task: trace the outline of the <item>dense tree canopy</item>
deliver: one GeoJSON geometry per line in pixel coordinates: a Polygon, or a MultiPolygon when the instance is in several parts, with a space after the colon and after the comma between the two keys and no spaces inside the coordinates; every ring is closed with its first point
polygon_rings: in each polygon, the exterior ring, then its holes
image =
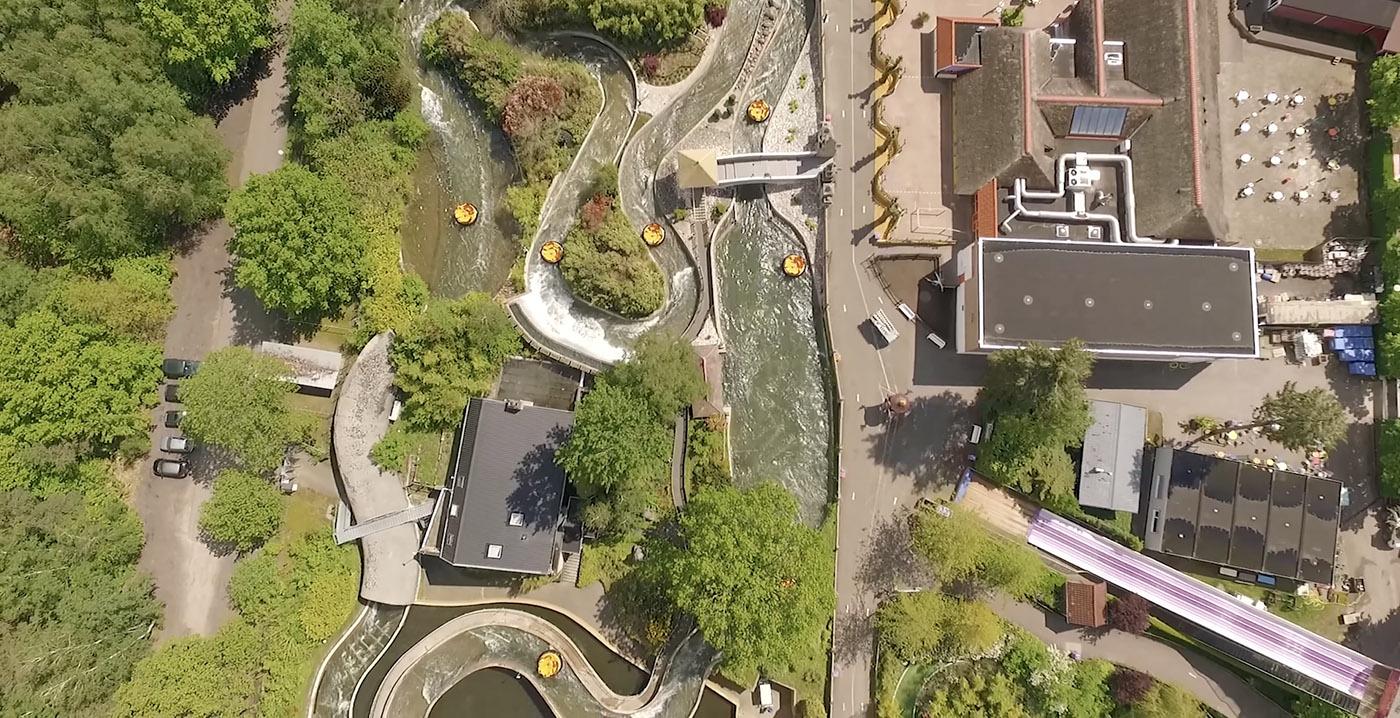
{"type": "Polygon", "coordinates": [[[590,25],[599,33],[635,51],[659,50],[683,44],[702,24],[707,4],[723,9],[728,3],[714,0],[650,0],[644,3],[633,0],[519,0],[506,6],[505,19],[512,24],[529,28],[551,25],[580,23],[590,25]]]}
{"type": "Polygon", "coordinates": [[[1384,54],[1376,57],[1370,64],[1369,73],[1371,97],[1368,101],[1371,113],[1371,121],[1374,126],[1383,130],[1400,125],[1400,58],[1389,54],[1384,54]]]}
{"type": "Polygon", "coordinates": [[[617,363],[599,377],[593,390],[584,396],[577,411],[571,435],[556,457],[586,502],[585,519],[590,527],[603,533],[626,534],[640,523],[640,514],[658,488],[668,482],[672,426],[678,411],[704,393],[705,385],[694,354],[688,343],[676,336],[660,333],[643,335],[626,361],[617,363]]]}
{"type": "Polygon", "coordinates": [[[489,295],[481,292],[472,292],[460,299],[432,302],[395,340],[391,348],[391,359],[396,371],[395,383],[408,394],[408,419],[418,426],[442,429],[459,423],[469,398],[489,394],[506,359],[523,351],[520,339],[504,308],[489,295]]]}
{"type": "Polygon", "coordinates": [[[217,445],[231,452],[245,469],[255,473],[270,470],[280,464],[286,447],[297,437],[296,427],[288,409],[287,400],[296,387],[284,378],[289,372],[288,367],[278,359],[256,353],[245,347],[234,346],[212,352],[204,360],[197,373],[181,383],[180,398],[189,412],[182,427],[187,434],[199,442],[217,445]]]}
{"type": "Polygon", "coordinates": [[[569,231],[564,243],[565,249],[559,268],[575,294],[588,303],[627,317],[640,318],[650,315],[663,305],[666,295],[665,280],[644,242],[621,211],[614,209],[604,212],[601,225],[592,232],[584,222],[569,231]]]}
{"type": "Polygon", "coordinates": [[[0,491],[0,716],[85,716],[102,714],[118,686],[129,678],[134,664],[149,652],[149,637],[160,622],[161,608],[153,599],[151,580],[135,567],[143,544],[140,520],[108,489],[87,494],[58,494],[42,499],[23,491],[0,491]]]}
{"type": "Polygon", "coordinates": [[[72,262],[100,268],[123,256],[147,253],[160,246],[170,231],[191,226],[217,215],[227,191],[224,169],[229,155],[217,140],[211,120],[191,114],[181,96],[160,71],[159,48],[141,29],[135,3],[64,0],[27,0],[0,18],[0,36],[7,39],[0,51],[0,73],[14,93],[0,107],[0,219],[15,230],[17,249],[35,263],[72,262]]]}
{"type": "Polygon", "coordinates": [[[229,248],[236,254],[234,279],[241,286],[251,289],[266,306],[297,316],[316,317],[334,316],[358,297],[364,279],[367,236],[364,226],[352,221],[355,209],[342,183],[337,179],[319,177],[297,164],[289,164],[267,175],[255,175],[228,200],[228,219],[235,232],[229,248]]]}
{"type": "Polygon", "coordinates": [[[146,434],[150,420],[145,410],[156,402],[155,389],[161,379],[161,347],[111,335],[94,326],[68,322],[46,309],[23,315],[12,327],[0,326],[0,428],[0,488],[37,487],[32,454],[28,459],[20,454],[35,448],[72,447],[76,458],[91,452],[110,453],[124,440],[146,434]]]}
{"type": "Polygon", "coordinates": [[[191,73],[219,85],[226,84],[255,51],[269,47],[271,43],[272,21],[270,0],[139,0],[138,5],[143,26],[162,45],[165,60],[177,73],[191,73]]]}
{"type": "Polygon", "coordinates": [[[680,519],[685,550],[648,560],[665,560],[671,600],[678,609],[694,616],[707,641],[724,652],[725,668],[742,674],[764,666],[783,665],[792,660],[792,652],[810,644],[809,634],[825,625],[834,607],[833,558],[817,530],[805,526],[798,517],[795,499],[776,484],[766,483],[745,491],[725,487],[701,492],[690,501],[680,519]]]}
{"type": "Polygon", "coordinates": [[[1301,451],[1320,446],[1329,449],[1345,438],[1348,424],[1345,411],[1334,394],[1322,388],[1315,387],[1306,391],[1298,391],[1294,382],[1290,381],[1280,390],[1266,397],[1256,409],[1254,419],[1262,428],[1267,437],[1288,448],[1301,451]]]}
{"type": "Polygon", "coordinates": [[[1076,474],[1064,449],[1080,445],[1091,420],[1085,385],[1092,371],[1094,357],[1075,339],[1056,350],[1035,343],[1026,348],[997,352],[990,357],[988,374],[978,396],[978,406],[985,419],[994,422],[994,430],[981,446],[978,465],[989,476],[1042,499],[1072,493],[1076,474]]]}
{"type": "Polygon", "coordinates": [[[1014,543],[993,534],[991,530],[975,513],[964,507],[950,507],[948,516],[932,509],[920,509],[910,519],[911,543],[914,553],[930,563],[938,580],[949,586],[956,586],[974,591],[999,590],[1021,598],[1036,594],[1047,585],[1047,570],[1033,549],[1022,543],[1014,543]]]}
{"type": "Polygon", "coordinates": [[[238,471],[231,470],[222,472],[215,480],[211,497],[200,507],[199,527],[212,541],[230,546],[240,552],[246,552],[265,542],[277,533],[282,521],[282,505],[278,490],[265,478],[238,471]]]}
{"type": "Polygon", "coordinates": [[[904,663],[942,662],[986,653],[1002,638],[1003,627],[996,615],[983,603],[950,598],[933,590],[913,593],[902,593],[885,602],[876,614],[875,625],[881,647],[889,650],[904,663]]]}
{"type": "Polygon", "coordinates": [[[1136,634],[1144,634],[1150,626],[1150,604],[1143,598],[1135,594],[1128,594],[1108,604],[1105,617],[1108,625],[1115,629],[1136,634]]]}
{"type": "Polygon", "coordinates": [[[110,279],[97,279],[81,276],[71,276],[56,287],[54,309],[63,316],[103,327],[115,334],[155,343],[163,341],[166,325],[176,309],[168,288],[174,272],[166,256],[152,256],[119,259],[114,264],[110,279]]]}

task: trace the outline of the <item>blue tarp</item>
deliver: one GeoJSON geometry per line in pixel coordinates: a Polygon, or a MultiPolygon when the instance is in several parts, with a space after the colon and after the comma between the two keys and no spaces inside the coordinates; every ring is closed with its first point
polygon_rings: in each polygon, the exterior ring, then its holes
{"type": "Polygon", "coordinates": [[[1373,328],[1369,325],[1341,325],[1332,328],[1332,337],[1346,337],[1350,338],[1369,337],[1373,337],[1373,328]]]}
{"type": "Polygon", "coordinates": [[[1375,362],[1375,351],[1372,349],[1345,349],[1337,352],[1339,359],[1344,362],[1375,362]]]}
{"type": "Polygon", "coordinates": [[[1367,376],[1373,377],[1377,375],[1376,364],[1368,362],[1355,362],[1347,365],[1350,373],[1354,375],[1367,376]]]}
{"type": "Polygon", "coordinates": [[[1359,349],[1374,349],[1374,340],[1369,337],[1359,337],[1355,338],[1345,337],[1340,338],[1332,338],[1330,341],[1332,350],[1359,349]]]}

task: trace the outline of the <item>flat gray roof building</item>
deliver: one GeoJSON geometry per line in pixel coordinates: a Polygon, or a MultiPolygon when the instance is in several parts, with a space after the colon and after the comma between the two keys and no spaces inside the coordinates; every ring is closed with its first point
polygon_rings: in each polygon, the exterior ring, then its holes
{"type": "Polygon", "coordinates": [[[1108,358],[1192,361],[1257,357],[1258,347],[1254,257],[1252,248],[996,238],[983,238],[959,251],[957,259],[959,323],[957,347],[962,352],[986,352],[1035,344],[1057,347],[1075,337],[1090,351],[1108,358]]]}
{"type": "Polygon", "coordinates": [[[499,400],[471,398],[454,446],[453,458],[446,482],[445,519],[439,545],[439,556],[450,564],[461,567],[534,574],[550,574],[554,569],[565,490],[565,473],[554,461],[555,452],[568,437],[573,425],[573,412],[499,400]]]}
{"type": "Polygon", "coordinates": [[[1093,421],[1084,438],[1078,493],[1079,502],[1082,506],[1137,513],[1140,505],[1142,472],[1145,446],[1147,413],[1144,408],[1112,402],[1090,401],[1093,421]]]}

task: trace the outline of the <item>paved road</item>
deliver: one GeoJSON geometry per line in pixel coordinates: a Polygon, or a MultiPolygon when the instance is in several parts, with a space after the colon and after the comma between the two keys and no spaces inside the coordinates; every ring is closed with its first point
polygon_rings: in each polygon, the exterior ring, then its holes
{"type": "Polygon", "coordinates": [[[837,573],[837,611],[834,644],[831,716],[841,718],[874,714],[871,704],[872,641],[867,618],[875,605],[875,596],[860,574],[868,540],[879,540],[871,531],[903,499],[907,505],[915,492],[909,476],[895,476],[885,468],[890,462],[866,447],[898,447],[912,442],[880,441],[872,435],[886,432],[883,426],[866,426],[864,407],[877,405],[889,391],[903,389],[913,374],[913,332],[907,332],[891,346],[878,351],[867,336],[866,317],[885,305],[882,293],[862,265],[875,249],[868,241],[875,218],[870,192],[875,138],[868,119],[870,92],[875,79],[869,56],[874,5],[866,0],[824,3],[823,37],[825,110],[831,117],[838,146],[836,161],[836,191],[827,226],[829,254],[827,284],[833,346],[842,359],[836,366],[845,404],[842,416],[842,467],[846,474],[840,489],[837,573]]]}
{"type": "MultiPolygon", "coordinates": [[[[165,622],[158,639],[214,633],[230,616],[225,590],[234,564],[234,555],[217,556],[198,538],[198,507],[208,498],[212,479],[220,467],[219,458],[199,449],[192,457],[192,476],[187,479],[168,479],[151,476],[148,467],[134,493],[136,508],[144,523],[146,543],[140,565],[154,577],[157,598],[166,605],[165,622]]],[[[227,276],[231,230],[221,218],[193,237],[173,261],[177,274],[171,290],[178,309],[167,329],[165,356],[198,359],[213,350],[232,344],[251,344],[269,335],[271,323],[258,302],[244,292],[233,291],[227,276]]],[[[286,144],[286,131],[281,119],[281,107],[286,97],[282,52],[272,58],[269,75],[258,82],[253,96],[232,108],[218,126],[220,139],[233,155],[227,172],[231,185],[240,185],[251,174],[271,171],[281,165],[280,151],[286,144]]],[[[163,427],[164,413],[176,405],[163,403],[157,407],[152,453],[157,455],[160,439],[179,432],[163,427]]]]}
{"type": "Polygon", "coordinates": [[[1105,660],[1151,674],[1160,680],[1172,683],[1189,692],[1224,715],[1266,718],[1285,718],[1289,713],[1271,702],[1224,666],[1207,658],[1152,639],[1118,631],[1091,634],[1070,625],[1059,615],[1048,613],[1035,606],[1002,598],[989,602],[998,615],[1028,631],[1048,644],[1064,648],[1067,643],[1078,643],[1085,657],[1105,660]]]}

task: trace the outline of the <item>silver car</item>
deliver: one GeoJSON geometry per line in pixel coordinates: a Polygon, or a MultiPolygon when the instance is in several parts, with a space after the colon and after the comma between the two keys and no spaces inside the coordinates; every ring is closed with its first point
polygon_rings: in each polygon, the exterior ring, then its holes
{"type": "Polygon", "coordinates": [[[160,446],[161,450],[165,452],[177,454],[186,454],[192,452],[194,446],[192,442],[188,437],[181,435],[163,437],[161,441],[160,446]]]}

